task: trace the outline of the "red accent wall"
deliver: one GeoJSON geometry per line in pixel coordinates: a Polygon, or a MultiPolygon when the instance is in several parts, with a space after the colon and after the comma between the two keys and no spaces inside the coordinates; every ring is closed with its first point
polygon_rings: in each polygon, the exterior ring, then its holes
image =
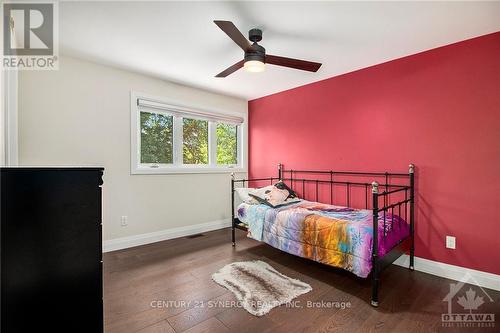
{"type": "Polygon", "coordinates": [[[409,162],[416,164],[416,256],[488,272],[500,274],[500,32],[498,32],[392,61],[258,99],[249,102],[249,176],[276,176],[276,165],[281,161],[288,168],[298,169],[302,168],[331,170],[407,171],[409,162]],[[456,236],[457,250],[445,249],[445,235],[456,236]]]}

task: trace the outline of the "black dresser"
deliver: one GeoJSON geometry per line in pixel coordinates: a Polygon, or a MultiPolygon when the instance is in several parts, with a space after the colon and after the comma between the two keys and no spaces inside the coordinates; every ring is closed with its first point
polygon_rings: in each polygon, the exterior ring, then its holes
{"type": "Polygon", "coordinates": [[[0,185],[1,189],[0,204],[1,219],[0,230],[1,282],[0,323],[1,333],[24,332],[103,332],[102,277],[101,191],[103,168],[0,168],[0,185]]]}

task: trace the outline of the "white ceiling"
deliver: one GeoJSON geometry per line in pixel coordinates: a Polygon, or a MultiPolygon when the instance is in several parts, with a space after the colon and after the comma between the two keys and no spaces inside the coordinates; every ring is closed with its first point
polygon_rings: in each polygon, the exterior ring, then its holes
{"type": "Polygon", "coordinates": [[[252,99],[426,50],[477,36],[500,31],[500,2],[236,2],[66,2],[60,3],[60,53],[155,76],[159,78],[247,99],[252,99]],[[263,30],[263,45],[268,53],[324,63],[317,73],[313,73],[267,65],[264,73],[250,73],[240,70],[226,78],[214,78],[217,73],[242,59],[244,53],[213,23],[214,19],[233,21],[246,37],[249,28],[258,27],[263,30]]]}

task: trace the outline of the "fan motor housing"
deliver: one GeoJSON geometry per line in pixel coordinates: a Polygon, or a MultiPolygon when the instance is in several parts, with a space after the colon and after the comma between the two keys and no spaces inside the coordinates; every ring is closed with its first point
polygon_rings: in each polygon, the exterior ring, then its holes
{"type": "Polygon", "coordinates": [[[258,42],[262,40],[262,30],[255,28],[250,30],[249,31],[249,40],[253,42],[258,42]]]}
{"type": "Polygon", "coordinates": [[[254,60],[258,61],[265,62],[265,48],[255,42],[250,46],[250,47],[245,53],[244,58],[245,62],[248,61],[254,60]]]}

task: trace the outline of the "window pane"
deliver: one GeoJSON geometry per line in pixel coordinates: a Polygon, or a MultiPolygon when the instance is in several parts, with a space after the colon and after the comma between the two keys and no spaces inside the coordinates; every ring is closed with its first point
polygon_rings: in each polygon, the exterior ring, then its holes
{"type": "Polygon", "coordinates": [[[217,164],[233,164],[233,165],[238,163],[237,158],[237,125],[226,124],[222,123],[218,123],[216,128],[217,136],[217,164]]]}
{"type": "Polygon", "coordinates": [[[141,163],[154,163],[169,164],[173,163],[173,117],[171,116],[157,113],[140,112],[141,139],[141,163]]]}
{"type": "Polygon", "coordinates": [[[185,118],[183,118],[183,164],[208,164],[208,121],[185,118]]]}

